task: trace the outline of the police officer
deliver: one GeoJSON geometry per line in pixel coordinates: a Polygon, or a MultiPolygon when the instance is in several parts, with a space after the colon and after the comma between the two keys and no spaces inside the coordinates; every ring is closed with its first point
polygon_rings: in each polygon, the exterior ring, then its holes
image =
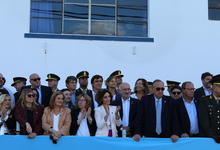
{"type": "Polygon", "coordinates": [[[201,128],[200,132],[201,136],[208,137],[214,137],[214,140],[215,138],[220,136],[220,74],[215,76],[214,76],[210,82],[212,85],[212,95],[201,98],[201,100],[199,106],[199,115],[201,128]]]}
{"type": "Polygon", "coordinates": [[[52,92],[54,92],[59,91],[58,87],[58,83],[60,79],[60,77],[58,75],[50,73],[50,74],[47,75],[47,79],[46,80],[48,83],[48,88],[49,86],[52,90],[52,92]]]}

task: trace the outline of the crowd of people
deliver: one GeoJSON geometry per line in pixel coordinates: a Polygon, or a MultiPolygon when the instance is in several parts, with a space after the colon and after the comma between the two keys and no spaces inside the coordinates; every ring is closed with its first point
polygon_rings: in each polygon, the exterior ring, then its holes
{"type": "Polygon", "coordinates": [[[142,78],[137,79],[133,91],[128,83],[123,82],[123,75],[120,70],[116,70],[105,81],[106,88],[102,88],[104,80],[101,75],[94,75],[91,79],[92,90],[88,89],[89,73],[86,71],[81,71],[76,76],[68,76],[65,81],[66,85],[65,89],[57,89],[60,78],[58,75],[52,73],[47,75],[48,86],[41,85],[41,79],[39,75],[34,73],[29,76],[30,85],[26,85],[27,79],[24,77],[14,77],[11,85],[15,88],[17,92],[13,94],[9,89],[4,86],[6,79],[0,72],[0,135],[17,135],[15,134],[26,135],[32,139],[39,135],[48,135],[54,144],[61,138],[61,136],[71,135],[84,136],[124,137],[132,137],[135,141],[139,141],[143,137],[171,138],[174,143],[180,138],[189,137],[213,137],[218,143],[220,139],[220,75],[213,76],[210,72],[206,72],[201,75],[202,87],[195,90],[194,85],[190,80],[182,83],[175,81],[166,81],[166,86],[163,81],[156,79],[152,83],[142,78]],[[163,92],[167,86],[169,95],[165,96],[163,92]],[[77,84],[80,84],[77,90],[77,84]]]}

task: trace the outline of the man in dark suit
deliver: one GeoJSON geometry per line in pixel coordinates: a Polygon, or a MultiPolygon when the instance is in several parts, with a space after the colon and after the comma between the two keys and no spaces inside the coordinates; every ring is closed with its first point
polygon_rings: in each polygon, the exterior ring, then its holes
{"type": "Polygon", "coordinates": [[[198,112],[198,102],[195,98],[194,100],[194,86],[192,82],[184,82],[182,85],[182,92],[183,96],[179,99],[175,101],[177,105],[176,104],[175,110],[176,108],[178,122],[179,132],[182,138],[183,137],[198,137],[199,135],[199,126],[198,119],[199,121],[198,112]]]}
{"type": "Polygon", "coordinates": [[[100,75],[94,75],[91,79],[92,91],[92,95],[91,106],[92,110],[93,110],[98,107],[98,102],[96,100],[96,95],[99,89],[100,90],[102,87],[103,81],[103,77],[100,75]]]}
{"type": "Polygon", "coordinates": [[[195,99],[199,100],[202,96],[203,97],[207,96],[212,95],[212,92],[210,80],[212,79],[213,75],[211,73],[207,72],[206,72],[201,75],[201,79],[203,86],[197,89],[196,90],[194,93],[194,95],[195,99]]]}
{"type": "Polygon", "coordinates": [[[82,71],[78,73],[77,76],[76,76],[79,82],[80,87],[76,90],[76,97],[83,93],[89,95],[92,100],[93,95],[92,94],[92,90],[90,90],[87,88],[88,84],[89,73],[86,71],[82,71]]]}
{"type": "Polygon", "coordinates": [[[148,137],[155,137],[166,138],[171,137],[172,141],[174,142],[178,140],[178,131],[176,126],[177,124],[174,119],[173,116],[173,104],[171,99],[163,94],[165,88],[164,87],[164,83],[160,80],[155,80],[153,83],[153,94],[144,96],[141,101],[138,108],[136,120],[135,125],[135,129],[133,138],[135,141],[139,141],[141,137],[141,136],[148,137]]]}
{"type": "Polygon", "coordinates": [[[127,83],[124,82],[119,85],[119,93],[121,94],[121,98],[114,101],[113,102],[112,104],[116,106],[120,106],[120,116],[122,121],[122,125],[118,128],[118,136],[121,137],[122,135],[122,130],[123,130],[127,131],[125,132],[127,137],[132,137],[134,133],[134,123],[137,113],[137,106],[138,100],[130,97],[131,93],[130,85],[127,83]]]}
{"type": "Polygon", "coordinates": [[[27,88],[33,88],[38,90],[39,96],[38,103],[43,105],[45,107],[49,105],[51,94],[52,96],[52,92],[51,88],[47,87],[48,86],[41,85],[41,81],[40,81],[41,79],[39,75],[35,73],[34,73],[30,75],[29,80],[31,85],[27,86],[27,88]]]}
{"type": "Polygon", "coordinates": [[[10,85],[12,86],[16,89],[16,93],[14,93],[15,100],[15,104],[16,104],[20,96],[21,92],[24,86],[25,88],[27,79],[23,77],[14,77],[13,79],[13,83],[10,85]]]}

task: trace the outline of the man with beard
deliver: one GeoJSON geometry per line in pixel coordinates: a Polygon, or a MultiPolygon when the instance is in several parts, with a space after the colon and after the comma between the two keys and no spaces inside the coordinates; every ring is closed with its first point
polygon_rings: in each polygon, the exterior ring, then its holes
{"type": "Polygon", "coordinates": [[[92,100],[93,95],[92,94],[92,90],[87,89],[88,83],[89,73],[86,71],[82,71],[80,72],[79,72],[76,76],[79,81],[79,83],[80,87],[76,90],[76,99],[80,94],[84,94],[82,93],[89,95],[92,100]]]}
{"type": "Polygon", "coordinates": [[[211,73],[207,72],[206,72],[201,75],[201,79],[203,86],[197,89],[196,90],[194,94],[195,99],[199,99],[198,100],[202,97],[208,96],[212,94],[212,92],[210,80],[212,79],[213,75],[211,73]]]}

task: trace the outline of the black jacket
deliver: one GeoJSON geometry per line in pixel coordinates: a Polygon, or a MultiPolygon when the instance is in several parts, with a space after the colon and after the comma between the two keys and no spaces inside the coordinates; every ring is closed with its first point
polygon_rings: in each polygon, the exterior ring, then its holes
{"type": "MultiPolygon", "coordinates": [[[[135,99],[130,97],[130,103],[129,118],[129,125],[128,125],[130,129],[129,133],[130,135],[128,136],[133,136],[134,134],[134,129],[135,121],[137,114],[137,108],[139,100],[135,99]]],[[[120,112],[121,121],[123,118],[123,110],[122,99],[118,99],[114,101],[113,100],[112,105],[116,106],[120,106],[121,107],[120,112]]],[[[119,126],[118,131],[118,136],[121,137],[122,135],[122,133],[119,126]]]]}
{"type": "Polygon", "coordinates": [[[139,103],[136,120],[135,123],[135,130],[134,134],[138,134],[142,135],[146,137],[162,137],[167,138],[174,134],[177,135],[178,135],[178,131],[177,124],[173,116],[174,112],[174,105],[169,97],[165,96],[162,97],[162,106],[161,119],[161,123],[162,133],[159,135],[157,135],[156,130],[156,116],[155,101],[153,93],[152,95],[147,95],[143,97],[142,98],[141,103],[139,103]]]}

